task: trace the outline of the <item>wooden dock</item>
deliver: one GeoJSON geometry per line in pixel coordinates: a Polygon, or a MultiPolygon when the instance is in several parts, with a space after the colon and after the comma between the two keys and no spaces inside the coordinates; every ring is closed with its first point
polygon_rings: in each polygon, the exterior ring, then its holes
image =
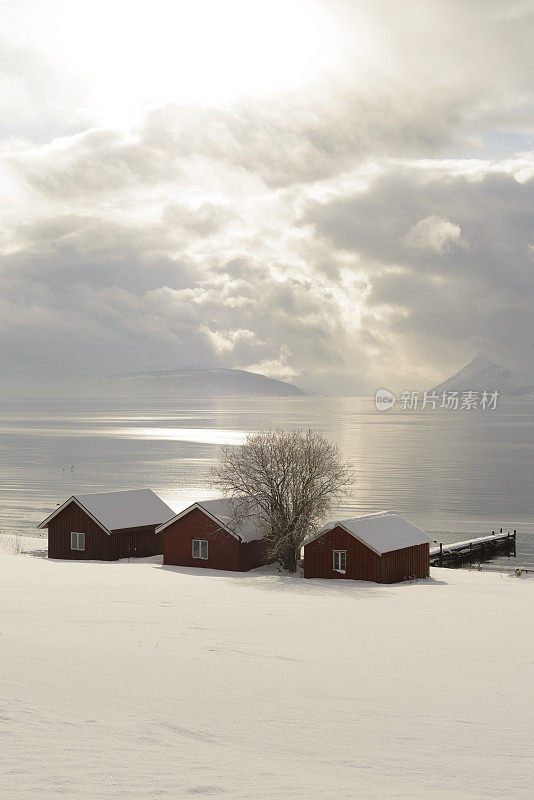
{"type": "Polygon", "coordinates": [[[498,533],[494,531],[489,535],[445,545],[441,543],[436,547],[430,548],[430,565],[435,566],[441,566],[448,567],[488,560],[498,552],[516,556],[516,530],[504,533],[502,527],[498,533]]]}

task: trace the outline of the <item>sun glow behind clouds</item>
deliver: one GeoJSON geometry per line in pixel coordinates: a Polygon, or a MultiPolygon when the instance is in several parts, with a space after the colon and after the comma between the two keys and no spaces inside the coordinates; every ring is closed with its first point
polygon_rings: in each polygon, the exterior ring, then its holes
{"type": "Polygon", "coordinates": [[[47,50],[72,73],[79,75],[87,96],[88,107],[104,122],[124,123],[142,107],[169,102],[210,104],[223,102],[245,95],[254,96],[295,87],[336,64],[339,37],[334,18],[313,0],[271,0],[261,3],[250,0],[154,0],[150,2],[96,1],[82,5],[72,1],[55,5],[55,25],[45,21],[47,50]]]}

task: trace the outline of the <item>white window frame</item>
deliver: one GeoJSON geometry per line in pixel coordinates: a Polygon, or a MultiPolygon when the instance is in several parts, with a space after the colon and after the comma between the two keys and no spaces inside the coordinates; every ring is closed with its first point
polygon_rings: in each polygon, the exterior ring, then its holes
{"type": "Polygon", "coordinates": [[[333,551],[333,570],[337,572],[342,574],[346,574],[346,555],[348,551],[344,550],[337,549],[333,551]],[[336,556],[338,557],[339,567],[336,567],[336,556]],[[344,567],[341,566],[344,561],[344,567]]]}
{"type": "Polygon", "coordinates": [[[85,533],[81,532],[71,532],[71,550],[80,551],[85,551],[85,533]]]}
{"type": "Polygon", "coordinates": [[[192,555],[193,559],[208,560],[208,539],[198,539],[194,538],[192,541],[192,555]],[[195,551],[197,548],[197,554],[195,551]]]}

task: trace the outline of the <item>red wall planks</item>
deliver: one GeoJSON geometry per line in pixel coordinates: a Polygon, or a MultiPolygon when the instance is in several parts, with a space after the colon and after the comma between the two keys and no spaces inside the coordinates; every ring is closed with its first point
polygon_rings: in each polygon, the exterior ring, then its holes
{"type": "Polygon", "coordinates": [[[240,567],[242,571],[247,571],[263,565],[269,563],[268,544],[264,539],[261,539],[246,543],[241,543],[240,548],[240,567]]]}
{"type": "Polygon", "coordinates": [[[379,582],[386,583],[396,582],[406,580],[413,578],[423,578],[429,576],[430,563],[429,556],[429,544],[422,544],[393,551],[383,554],[380,560],[379,571],[379,582]]]}
{"type": "Polygon", "coordinates": [[[110,542],[110,536],[106,533],[75,503],[71,502],[48,524],[48,558],[80,560],[113,560],[117,559],[116,550],[116,541],[110,542]],[[85,551],[71,550],[71,532],[80,532],[85,533],[85,551]]]}
{"type": "Polygon", "coordinates": [[[341,528],[337,526],[305,546],[304,551],[304,577],[309,578],[319,577],[326,578],[364,580],[382,583],[391,583],[409,579],[427,577],[429,573],[429,545],[425,544],[402,549],[379,555],[341,528]],[[333,567],[333,550],[347,550],[347,561],[345,574],[335,571],[333,567]]]}
{"type": "Polygon", "coordinates": [[[167,527],[163,532],[163,542],[164,564],[168,565],[239,571],[247,571],[267,562],[267,548],[265,540],[257,540],[247,543],[241,542],[200,509],[196,508],[167,527]],[[192,545],[193,539],[208,539],[208,559],[192,558],[192,545]]]}
{"type": "Polygon", "coordinates": [[[113,560],[130,557],[145,557],[162,553],[162,534],[154,534],[156,525],[120,530],[107,535],[76,503],[72,502],[50,522],[48,529],[48,558],[79,560],[113,560]],[[71,532],[85,533],[85,551],[79,551],[71,549],[71,532]]]}
{"type": "Polygon", "coordinates": [[[167,527],[163,532],[163,564],[169,565],[241,571],[239,541],[197,507],[167,527]],[[192,557],[192,542],[195,538],[208,540],[208,559],[198,559],[192,557]]]}

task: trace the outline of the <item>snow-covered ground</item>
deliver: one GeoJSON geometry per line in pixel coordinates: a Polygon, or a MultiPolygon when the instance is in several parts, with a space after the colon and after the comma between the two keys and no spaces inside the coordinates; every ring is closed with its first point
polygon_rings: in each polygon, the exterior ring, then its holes
{"type": "Polygon", "coordinates": [[[433,569],[431,580],[390,586],[284,577],[269,569],[243,574],[163,567],[155,563],[50,561],[36,556],[37,540],[24,545],[35,555],[0,554],[0,795],[7,800],[67,797],[71,800],[140,800],[219,796],[237,799],[444,798],[532,798],[533,776],[534,646],[532,634],[534,580],[497,574],[433,569]]]}

